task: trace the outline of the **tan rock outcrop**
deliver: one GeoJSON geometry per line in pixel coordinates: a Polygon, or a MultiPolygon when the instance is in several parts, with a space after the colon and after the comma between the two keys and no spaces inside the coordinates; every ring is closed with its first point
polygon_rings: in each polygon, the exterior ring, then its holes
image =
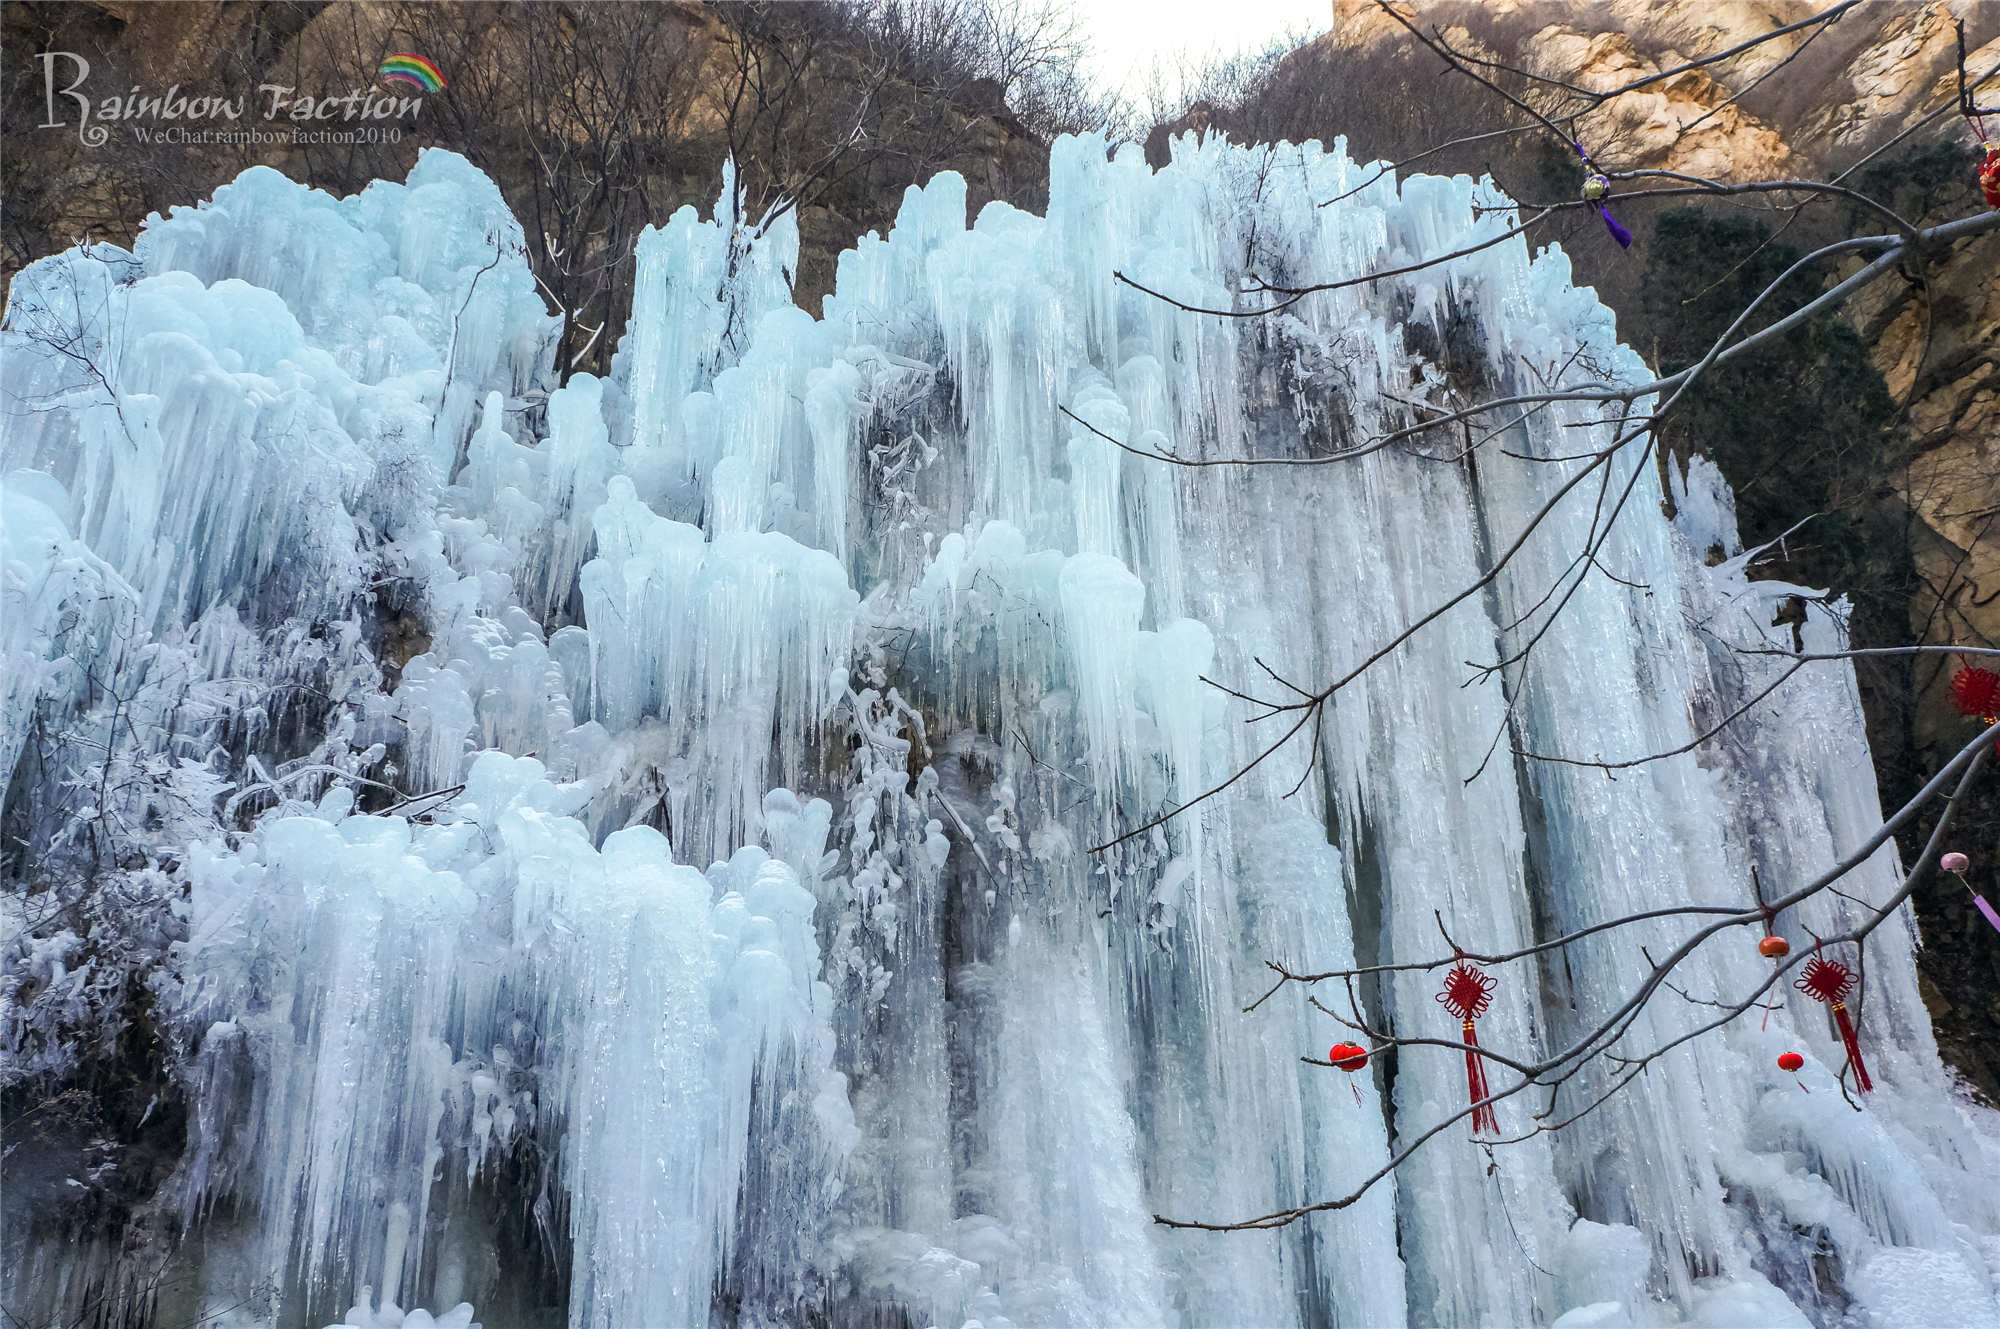
{"type": "MultiPolygon", "coordinates": [[[[1952,133],[1956,95],[1957,21],[1964,20],[1974,75],[2000,65],[2000,5],[1970,0],[1863,3],[1821,28],[1806,27],[1722,61],[1681,72],[1592,106],[1565,88],[1600,94],[1723,52],[1773,30],[1826,14],[1836,0],[1705,0],[1701,3],[1569,0],[1399,0],[1397,14],[1467,56],[1534,75],[1522,94],[1547,116],[1582,112],[1575,130],[1598,164],[1614,169],[1669,169],[1729,183],[1790,177],[1832,179],[1914,127],[1952,133]]],[[[1928,529],[1917,543],[1918,572],[1928,587],[1911,606],[1913,628],[1929,643],[2000,644],[2000,452],[1994,394],[2000,387],[2000,236],[1988,236],[1930,257],[1925,271],[1879,282],[1847,309],[1922,450],[1898,488],[1928,529]]],[[[1456,78],[1375,0],[1335,0],[1333,30],[1321,43],[1350,67],[1395,67],[1456,78]]],[[[1499,102],[1491,98],[1458,132],[1477,133],[1494,119],[1499,102]]],[[[1935,696],[1922,708],[1932,729],[1952,719],[1935,696]]],[[[1620,273],[1610,273],[1610,293],[1616,298],[1620,273]]]]}

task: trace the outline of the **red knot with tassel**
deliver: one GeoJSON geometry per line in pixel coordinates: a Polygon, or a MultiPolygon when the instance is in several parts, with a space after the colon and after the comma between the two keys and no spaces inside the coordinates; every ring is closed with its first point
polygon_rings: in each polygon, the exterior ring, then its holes
{"type": "MultiPolygon", "coordinates": [[[[1990,727],[2000,721],[2000,676],[1989,670],[1969,665],[1958,670],[1951,680],[1950,687],[1953,702],[1961,712],[1990,727]]],[[[1996,751],[2000,751],[2000,741],[1996,741],[1996,751]]]]}
{"type": "Polygon", "coordinates": [[[1950,687],[1954,704],[1967,716],[1978,719],[1989,725],[2000,719],[2000,676],[1987,669],[1969,666],[1960,668],[1953,676],[1950,687]]]}
{"type": "Polygon", "coordinates": [[[1490,1094],[1481,1056],[1477,1051],[1475,1020],[1487,1011],[1496,980],[1462,958],[1446,975],[1444,990],[1434,998],[1460,1019],[1466,1051],[1468,1088],[1471,1103],[1479,1104],[1473,1112],[1473,1133],[1501,1134],[1492,1104],[1483,1102],[1490,1094]]]}
{"type": "Polygon", "coordinates": [[[1807,964],[1801,976],[1794,984],[1795,988],[1830,1006],[1856,1078],[1857,1086],[1863,1092],[1872,1091],[1872,1084],[1863,1061],[1857,1035],[1846,1008],[1845,999],[1855,986],[1855,977],[1844,964],[1815,955],[1807,964]]]}

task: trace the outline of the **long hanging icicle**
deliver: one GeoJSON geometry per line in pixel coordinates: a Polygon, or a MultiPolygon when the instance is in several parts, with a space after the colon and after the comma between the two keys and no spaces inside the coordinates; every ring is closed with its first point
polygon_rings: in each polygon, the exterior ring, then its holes
{"type": "Polygon", "coordinates": [[[1474,1133],[1500,1134],[1497,1117],[1491,1104],[1484,1102],[1490,1095],[1476,1036],[1475,1021],[1490,1006],[1490,993],[1498,982],[1470,963],[1461,959],[1446,976],[1444,990],[1435,997],[1460,1019],[1466,1050],[1468,1091],[1475,1108],[1472,1128],[1474,1133]]]}
{"type": "Polygon", "coordinates": [[[1855,984],[1855,976],[1842,964],[1816,955],[1808,963],[1803,973],[1793,986],[1820,1001],[1830,1004],[1850,1063],[1855,1072],[1858,1089],[1871,1092],[1873,1087],[1862,1058],[1857,1034],[1849,1017],[1844,1000],[1855,984]]]}

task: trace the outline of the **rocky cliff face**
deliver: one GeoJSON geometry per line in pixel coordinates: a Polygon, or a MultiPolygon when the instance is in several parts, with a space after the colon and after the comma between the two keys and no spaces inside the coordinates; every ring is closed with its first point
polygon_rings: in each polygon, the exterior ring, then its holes
{"type": "MultiPolygon", "coordinates": [[[[1867,0],[1823,27],[1809,27],[1625,95],[1583,118],[1580,135],[1600,162],[1621,168],[1658,167],[1734,181],[1801,173],[1838,172],[1896,135],[1916,127],[1956,95],[1956,20],[1966,22],[1972,69],[1983,71],[2000,58],[2000,15],[1973,0],[1911,4],[1867,0]]],[[[1570,87],[1601,92],[1732,49],[1778,28],[1805,22],[1837,8],[1831,0],[1707,0],[1691,3],[1490,0],[1439,0],[1435,3],[1398,3],[1395,10],[1428,32],[1435,27],[1458,51],[1570,87]]],[[[1337,0],[1328,48],[1362,60],[1415,58],[1418,46],[1405,28],[1371,0],[1337,0]]]]}

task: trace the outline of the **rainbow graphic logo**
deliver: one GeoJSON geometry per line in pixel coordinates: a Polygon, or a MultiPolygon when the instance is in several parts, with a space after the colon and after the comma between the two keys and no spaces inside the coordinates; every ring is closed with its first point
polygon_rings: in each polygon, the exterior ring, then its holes
{"type": "Polygon", "coordinates": [[[378,76],[386,83],[406,83],[421,92],[434,94],[448,87],[447,82],[436,65],[425,57],[411,53],[397,53],[388,57],[378,70],[378,76]]]}

